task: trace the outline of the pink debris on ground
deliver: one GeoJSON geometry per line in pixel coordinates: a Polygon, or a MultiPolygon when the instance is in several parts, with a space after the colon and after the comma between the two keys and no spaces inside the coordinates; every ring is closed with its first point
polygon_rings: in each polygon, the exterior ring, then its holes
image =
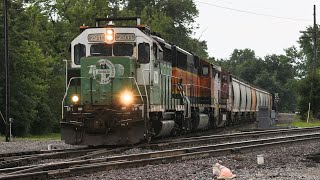
{"type": "Polygon", "coordinates": [[[216,163],[213,167],[213,176],[216,177],[218,178],[216,179],[226,179],[224,180],[232,179],[236,177],[237,176],[233,174],[230,169],[218,163],[216,163]]]}

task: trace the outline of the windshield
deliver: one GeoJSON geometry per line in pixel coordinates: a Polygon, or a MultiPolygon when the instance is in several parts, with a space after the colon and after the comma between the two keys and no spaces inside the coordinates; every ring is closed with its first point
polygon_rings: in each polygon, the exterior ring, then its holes
{"type": "Polygon", "coordinates": [[[90,55],[93,56],[132,56],[133,54],[133,44],[126,44],[120,43],[122,44],[95,44],[91,45],[90,50],[90,55]]]}

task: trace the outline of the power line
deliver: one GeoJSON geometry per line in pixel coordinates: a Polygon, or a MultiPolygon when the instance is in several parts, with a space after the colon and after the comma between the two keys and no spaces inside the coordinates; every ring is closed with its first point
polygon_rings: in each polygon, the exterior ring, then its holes
{"type": "Polygon", "coordinates": [[[196,0],[194,1],[202,4],[204,4],[215,7],[229,10],[234,11],[250,14],[261,16],[269,17],[273,18],[289,20],[298,21],[313,21],[311,20],[295,18],[284,17],[272,15],[268,14],[258,13],[250,11],[243,10],[239,9],[232,8],[224,6],[222,6],[214,4],[204,2],[196,0]]]}

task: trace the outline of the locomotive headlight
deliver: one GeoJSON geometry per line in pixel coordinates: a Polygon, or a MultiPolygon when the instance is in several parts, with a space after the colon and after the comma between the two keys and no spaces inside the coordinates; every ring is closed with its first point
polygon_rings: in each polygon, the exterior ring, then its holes
{"type": "Polygon", "coordinates": [[[120,99],[122,104],[127,105],[131,104],[133,101],[133,94],[131,92],[127,91],[123,92],[120,96],[120,99]]]}
{"type": "Polygon", "coordinates": [[[77,103],[79,100],[79,96],[75,95],[72,97],[72,101],[75,103],[77,103]]]}
{"type": "Polygon", "coordinates": [[[106,37],[107,41],[113,41],[114,39],[114,31],[111,29],[107,29],[106,33],[106,37]]]}

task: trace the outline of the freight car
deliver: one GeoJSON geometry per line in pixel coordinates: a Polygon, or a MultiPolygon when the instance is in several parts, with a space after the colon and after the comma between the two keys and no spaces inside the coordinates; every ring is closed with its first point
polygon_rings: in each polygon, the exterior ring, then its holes
{"type": "Polygon", "coordinates": [[[62,113],[61,130],[62,140],[69,144],[98,145],[119,145],[134,144],[144,141],[149,141],[153,138],[186,133],[193,131],[203,130],[241,123],[248,120],[254,120],[259,106],[268,106],[271,110],[272,104],[272,98],[271,94],[259,88],[253,86],[238,79],[220,67],[202,59],[192,53],[165,41],[161,37],[151,34],[149,28],[140,24],[140,18],[103,18],[96,20],[96,27],[81,27],[81,32],[71,43],[71,62],[67,74],[66,92],[62,102],[62,113]],[[118,21],[135,21],[135,26],[116,26],[112,23],[118,21]]]}

